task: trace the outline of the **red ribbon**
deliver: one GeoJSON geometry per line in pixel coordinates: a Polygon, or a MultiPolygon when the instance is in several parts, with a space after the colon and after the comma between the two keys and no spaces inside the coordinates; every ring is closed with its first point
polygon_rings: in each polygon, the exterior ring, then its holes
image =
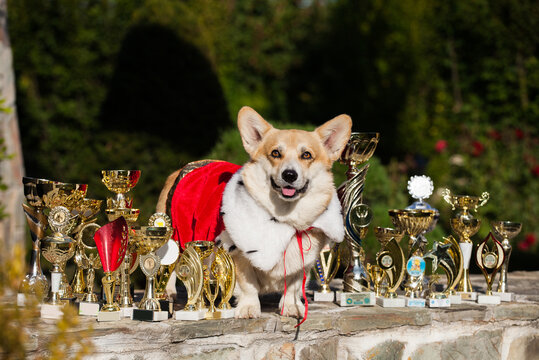
{"type": "MultiPolygon", "coordinates": [[[[309,248],[305,251],[309,251],[311,248],[311,241],[307,231],[311,230],[314,227],[309,227],[308,229],[300,231],[296,230],[296,237],[301,256],[302,260],[303,274],[302,289],[302,293],[305,304],[305,310],[303,319],[295,327],[295,328],[301,325],[307,319],[308,311],[308,302],[305,289],[306,281],[306,274],[304,264],[304,257],[302,241],[302,234],[305,233],[309,240],[309,248]]],[[[283,307],[281,310],[281,315],[283,315],[284,309],[284,299],[286,296],[287,291],[286,274],[286,249],[285,249],[283,262],[284,266],[284,286],[283,303],[283,307]]]]}

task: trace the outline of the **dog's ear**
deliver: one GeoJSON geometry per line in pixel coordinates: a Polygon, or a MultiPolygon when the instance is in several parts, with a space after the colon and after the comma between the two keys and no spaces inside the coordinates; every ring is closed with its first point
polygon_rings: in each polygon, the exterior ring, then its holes
{"type": "Polygon", "coordinates": [[[253,156],[266,133],[273,128],[272,125],[265,121],[256,111],[249,107],[246,106],[241,108],[238,114],[238,126],[244,147],[249,155],[253,156]]]}
{"type": "Polygon", "coordinates": [[[336,161],[340,156],[350,138],[351,133],[352,121],[348,115],[342,114],[332,119],[316,129],[315,131],[321,139],[327,151],[331,161],[336,161]]]}

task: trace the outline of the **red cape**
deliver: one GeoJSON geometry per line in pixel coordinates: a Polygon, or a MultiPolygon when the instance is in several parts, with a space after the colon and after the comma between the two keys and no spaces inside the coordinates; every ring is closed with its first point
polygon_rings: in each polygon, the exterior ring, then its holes
{"type": "Polygon", "coordinates": [[[175,189],[172,198],[170,212],[174,231],[173,238],[181,244],[182,249],[185,249],[185,244],[190,241],[201,240],[213,241],[225,229],[220,210],[223,193],[226,185],[232,176],[241,166],[226,162],[220,161],[210,163],[192,171],[180,180],[175,189]]]}

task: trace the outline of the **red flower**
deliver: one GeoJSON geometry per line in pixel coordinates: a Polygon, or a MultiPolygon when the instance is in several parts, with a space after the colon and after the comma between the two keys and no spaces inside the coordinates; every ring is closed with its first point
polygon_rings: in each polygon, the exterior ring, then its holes
{"type": "Polygon", "coordinates": [[[532,174],[536,177],[539,177],[539,165],[534,166],[531,170],[532,174]]]}
{"type": "Polygon", "coordinates": [[[496,140],[500,140],[501,138],[501,134],[496,130],[493,129],[489,131],[488,134],[492,139],[496,140]]]}
{"type": "Polygon", "coordinates": [[[524,132],[520,129],[517,128],[515,131],[515,134],[518,139],[523,139],[524,137],[524,132]]]}
{"type": "Polygon", "coordinates": [[[527,233],[523,241],[518,244],[518,248],[523,251],[525,251],[529,249],[536,241],[537,240],[534,233],[527,233]]]}
{"type": "Polygon", "coordinates": [[[438,140],[435,145],[435,147],[434,147],[436,152],[441,153],[446,149],[448,145],[446,140],[438,140]]]}
{"type": "Polygon", "coordinates": [[[484,146],[481,142],[477,141],[474,141],[472,144],[473,148],[472,155],[477,157],[477,156],[481,155],[484,151],[484,146]]]}

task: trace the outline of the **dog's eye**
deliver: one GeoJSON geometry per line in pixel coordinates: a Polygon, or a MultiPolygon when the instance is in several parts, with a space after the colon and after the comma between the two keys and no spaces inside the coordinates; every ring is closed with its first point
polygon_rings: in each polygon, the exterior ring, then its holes
{"type": "Polygon", "coordinates": [[[274,158],[280,158],[281,156],[281,152],[280,154],[279,150],[274,150],[271,152],[271,156],[274,158]]]}
{"type": "Polygon", "coordinates": [[[310,152],[306,151],[302,153],[301,158],[301,159],[308,160],[312,159],[312,154],[310,152]]]}

